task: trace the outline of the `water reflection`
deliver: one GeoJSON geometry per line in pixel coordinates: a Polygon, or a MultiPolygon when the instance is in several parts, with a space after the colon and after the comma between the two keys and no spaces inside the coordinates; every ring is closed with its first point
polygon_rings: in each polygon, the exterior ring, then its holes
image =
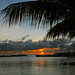
{"type": "Polygon", "coordinates": [[[43,67],[45,63],[44,60],[40,60],[39,62],[40,66],[42,66],[43,67]]]}
{"type": "Polygon", "coordinates": [[[33,64],[36,66],[40,67],[44,67],[45,65],[45,61],[42,59],[38,61],[32,61],[32,65],[33,64]]]}
{"type": "Polygon", "coordinates": [[[47,58],[41,57],[42,58],[30,57],[15,57],[17,58],[13,57],[15,58],[12,57],[10,58],[0,58],[0,75],[51,75],[49,74],[54,75],[64,75],[62,74],[67,75],[72,75],[73,74],[74,75],[75,71],[75,66],[70,66],[58,65],[62,62],[67,61],[74,61],[75,58],[52,58],[48,57],[50,58],[45,57],[47,58]]]}

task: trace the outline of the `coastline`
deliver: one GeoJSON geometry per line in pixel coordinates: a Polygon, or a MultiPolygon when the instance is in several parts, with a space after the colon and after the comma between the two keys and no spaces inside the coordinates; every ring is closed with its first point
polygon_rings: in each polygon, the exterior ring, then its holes
{"type": "MultiPolygon", "coordinates": [[[[75,57],[75,53],[73,54],[60,54],[48,55],[35,55],[35,57],[75,57]]],[[[29,57],[29,56],[33,57],[33,55],[20,54],[15,55],[17,54],[15,54],[11,55],[13,54],[9,55],[0,55],[0,57],[20,57],[25,56],[29,57]]]]}

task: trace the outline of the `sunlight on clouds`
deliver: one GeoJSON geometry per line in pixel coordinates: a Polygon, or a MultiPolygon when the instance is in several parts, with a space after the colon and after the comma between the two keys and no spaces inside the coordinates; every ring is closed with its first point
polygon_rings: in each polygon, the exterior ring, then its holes
{"type": "Polygon", "coordinates": [[[36,55],[53,55],[55,52],[55,50],[59,50],[59,48],[38,48],[40,49],[27,50],[26,51],[24,50],[18,51],[20,50],[16,51],[18,50],[6,51],[0,51],[0,54],[29,54],[33,55],[31,54],[36,55]]]}

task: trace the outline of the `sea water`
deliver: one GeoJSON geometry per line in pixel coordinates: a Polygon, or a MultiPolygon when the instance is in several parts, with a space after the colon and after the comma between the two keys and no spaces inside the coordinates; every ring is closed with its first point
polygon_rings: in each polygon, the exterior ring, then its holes
{"type": "Polygon", "coordinates": [[[25,56],[21,57],[1,57],[0,60],[0,75],[75,75],[75,66],[69,65],[60,65],[60,63],[66,62],[70,63],[68,62],[75,62],[75,58],[71,57],[30,57],[25,56]]]}

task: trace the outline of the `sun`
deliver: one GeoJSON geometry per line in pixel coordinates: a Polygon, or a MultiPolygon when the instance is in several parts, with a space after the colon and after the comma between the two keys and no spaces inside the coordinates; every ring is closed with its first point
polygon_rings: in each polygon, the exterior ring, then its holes
{"type": "Polygon", "coordinates": [[[41,55],[44,55],[43,51],[42,53],[41,51],[41,55]]]}

